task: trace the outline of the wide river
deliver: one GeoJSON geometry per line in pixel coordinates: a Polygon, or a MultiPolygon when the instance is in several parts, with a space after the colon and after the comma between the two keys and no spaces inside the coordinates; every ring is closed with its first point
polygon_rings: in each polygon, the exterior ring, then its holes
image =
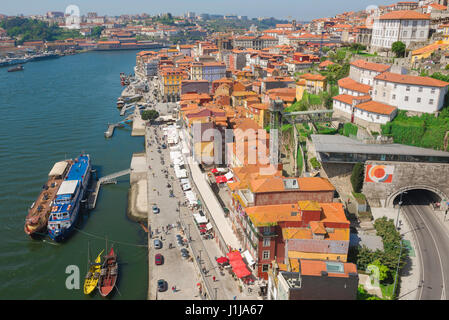
{"type": "Polygon", "coordinates": [[[121,119],[115,101],[123,90],[119,78],[120,72],[132,73],[135,62],[136,51],[121,51],[117,52],[92,52],[25,64],[23,72],[7,73],[7,68],[0,68],[0,239],[0,299],[102,299],[97,291],[92,297],[85,296],[82,289],[87,267],[89,242],[91,258],[95,257],[106,245],[104,240],[107,236],[109,246],[113,243],[119,258],[119,281],[113,299],[145,299],[147,295],[148,267],[146,236],[140,225],[129,220],[126,216],[129,176],[122,177],[116,185],[102,186],[96,209],[79,217],[83,223],[81,231],[75,230],[73,235],[67,242],[60,244],[53,243],[49,238],[38,241],[28,238],[23,229],[27,211],[38,195],[54,163],[63,159],[76,157],[83,151],[91,155],[93,165],[101,176],[129,168],[133,152],[141,152],[144,148],[144,137],[130,137],[130,128],[117,129],[111,139],[105,139],[104,135],[108,122],[116,122],[121,119]],[[80,273],[80,290],[70,290],[66,288],[66,268],[70,265],[78,266],[80,273]]]}

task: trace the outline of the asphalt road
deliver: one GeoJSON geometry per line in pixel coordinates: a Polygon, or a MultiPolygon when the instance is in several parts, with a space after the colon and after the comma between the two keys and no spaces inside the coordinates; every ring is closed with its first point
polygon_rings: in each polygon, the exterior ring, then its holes
{"type": "Polygon", "coordinates": [[[425,194],[420,194],[414,193],[412,197],[408,197],[404,202],[402,209],[411,225],[417,242],[417,246],[420,256],[421,271],[420,280],[421,285],[418,289],[418,294],[417,296],[419,300],[435,300],[448,299],[449,277],[447,273],[449,269],[449,236],[446,229],[441,225],[428,205],[428,200],[425,194]]]}

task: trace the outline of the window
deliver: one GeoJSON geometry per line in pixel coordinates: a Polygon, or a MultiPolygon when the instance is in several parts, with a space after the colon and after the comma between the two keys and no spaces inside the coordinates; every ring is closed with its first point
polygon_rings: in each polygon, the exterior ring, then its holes
{"type": "Polygon", "coordinates": [[[423,87],[419,87],[419,91],[418,89],[419,92],[423,92],[423,87]]]}
{"type": "Polygon", "coordinates": [[[268,272],[269,268],[269,265],[267,264],[263,264],[262,267],[262,272],[268,272]]]}
{"type": "Polygon", "coordinates": [[[433,87],[431,90],[431,94],[434,94],[435,93],[435,89],[433,87]]]}
{"type": "Polygon", "coordinates": [[[420,103],[421,102],[421,98],[419,96],[417,99],[417,103],[420,103]]]}
{"type": "Polygon", "coordinates": [[[375,90],[375,95],[377,95],[377,90],[375,90]]]}
{"type": "Polygon", "coordinates": [[[418,22],[419,21],[413,21],[413,26],[417,26],[418,22]]]}
{"type": "Polygon", "coordinates": [[[392,96],[393,101],[394,100],[396,99],[396,95],[394,93],[392,96]]]}
{"type": "Polygon", "coordinates": [[[394,89],[398,88],[397,87],[397,84],[394,84],[394,89]]]}
{"type": "Polygon", "coordinates": [[[383,92],[383,97],[387,96],[386,95],[386,92],[383,92]]]}
{"type": "Polygon", "coordinates": [[[379,115],[376,115],[376,119],[379,119],[380,118],[379,115]]]}
{"type": "Polygon", "coordinates": [[[434,101],[434,99],[430,99],[429,102],[430,105],[433,105],[434,101]]]}
{"type": "Polygon", "coordinates": [[[264,227],[263,232],[266,233],[270,233],[271,229],[270,227],[264,227]]]}
{"type": "Polygon", "coordinates": [[[410,97],[406,96],[404,97],[404,101],[408,101],[408,98],[410,97]]]}
{"type": "Polygon", "coordinates": [[[416,31],[412,31],[411,37],[413,38],[416,37],[416,31]]]}
{"type": "Polygon", "coordinates": [[[420,31],[420,37],[423,38],[424,36],[424,31],[420,31]]]}
{"type": "Polygon", "coordinates": [[[406,88],[406,92],[407,90],[409,93],[410,89],[410,86],[407,86],[406,88]]]}
{"type": "Polygon", "coordinates": [[[263,246],[266,247],[270,246],[270,238],[264,238],[263,241],[263,246]]]}
{"type": "Polygon", "coordinates": [[[408,21],[406,19],[404,22],[404,26],[408,26],[408,21]]]}
{"type": "Polygon", "coordinates": [[[266,250],[264,252],[263,250],[262,259],[263,259],[265,260],[270,258],[270,251],[266,250]]]}
{"type": "Polygon", "coordinates": [[[403,37],[406,37],[407,35],[407,31],[403,31],[403,37]]]}

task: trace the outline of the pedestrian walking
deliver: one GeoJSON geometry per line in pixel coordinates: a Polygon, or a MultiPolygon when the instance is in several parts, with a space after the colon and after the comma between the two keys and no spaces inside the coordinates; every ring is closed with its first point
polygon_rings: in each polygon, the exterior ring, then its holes
{"type": "Polygon", "coordinates": [[[217,281],[216,280],[216,277],[214,275],[213,277],[213,282],[217,281]]]}

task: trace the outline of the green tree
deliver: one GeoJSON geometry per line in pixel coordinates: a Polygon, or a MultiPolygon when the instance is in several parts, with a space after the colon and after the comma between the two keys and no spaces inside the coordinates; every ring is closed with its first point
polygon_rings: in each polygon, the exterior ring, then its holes
{"type": "Polygon", "coordinates": [[[373,265],[377,267],[379,271],[379,281],[383,282],[384,281],[389,277],[390,272],[389,268],[381,263],[380,259],[377,259],[370,264],[373,265]]]}
{"type": "Polygon", "coordinates": [[[392,52],[394,52],[395,53],[397,57],[404,57],[406,49],[406,45],[402,42],[401,41],[397,41],[393,43],[391,48],[392,52]]]}
{"type": "Polygon", "coordinates": [[[100,26],[96,26],[92,29],[91,33],[91,37],[93,38],[97,38],[96,39],[100,38],[101,34],[104,29],[104,27],[100,26]]]}
{"type": "Polygon", "coordinates": [[[352,173],[350,180],[353,188],[354,193],[360,193],[362,189],[363,185],[364,171],[364,164],[359,162],[354,165],[352,173]]]}
{"type": "Polygon", "coordinates": [[[141,116],[143,120],[149,120],[151,121],[156,119],[160,116],[159,115],[158,111],[154,110],[146,110],[142,112],[141,116]]]}

